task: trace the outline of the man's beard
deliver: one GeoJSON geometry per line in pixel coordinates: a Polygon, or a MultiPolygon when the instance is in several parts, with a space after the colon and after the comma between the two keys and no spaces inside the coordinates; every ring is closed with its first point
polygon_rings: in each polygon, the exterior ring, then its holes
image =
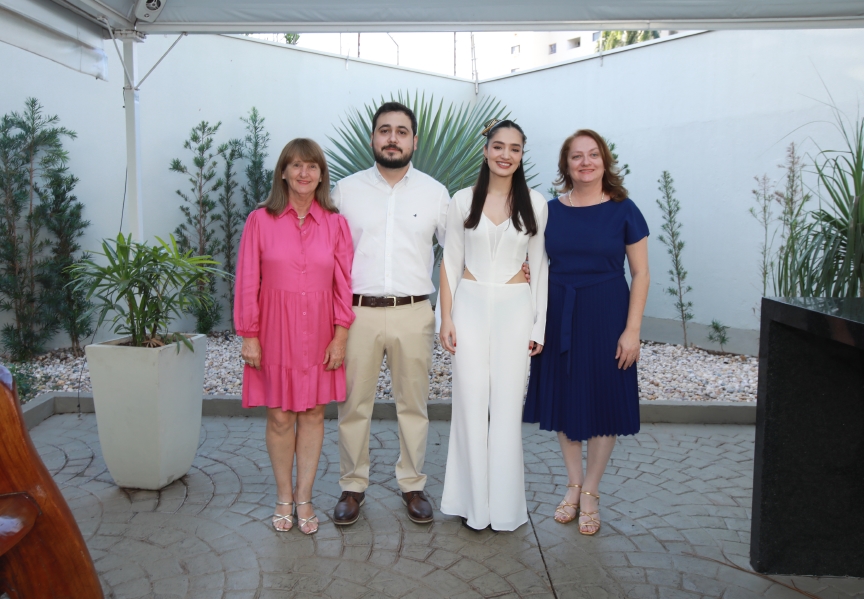
{"type": "Polygon", "coordinates": [[[406,153],[389,158],[383,151],[379,151],[377,148],[373,148],[373,152],[376,163],[385,168],[392,169],[399,169],[407,166],[410,162],[413,155],[413,150],[411,150],[406,153]]]}

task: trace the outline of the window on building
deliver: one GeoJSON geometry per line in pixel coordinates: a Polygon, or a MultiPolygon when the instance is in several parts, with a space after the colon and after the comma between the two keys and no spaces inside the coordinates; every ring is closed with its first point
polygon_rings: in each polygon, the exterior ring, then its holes
{"type": "Polygon", "coordinates": [[[601,33],[601,32],[597,31],[599,32],[594,32],[592,36],[592,40],[596,42],[597,41],[600,39],[601,33]]]}
{"type": "Polygon", "coordinates": [[[511,54],[519,54],[520,52],[520,45],[516,45],[511,47],[511,54]]]}
{"type": "Polygon", "coordinates": [[[557,51],[557,44],[555,43],[549,45],[549,54],[555,54],[557,51]]]}
{"type": "Polygon", "coordinates": [[[568,41],[568,49],[573,49],[582,47],[581,46],[581,37],[577,37],[569,40],[568,41]]]}

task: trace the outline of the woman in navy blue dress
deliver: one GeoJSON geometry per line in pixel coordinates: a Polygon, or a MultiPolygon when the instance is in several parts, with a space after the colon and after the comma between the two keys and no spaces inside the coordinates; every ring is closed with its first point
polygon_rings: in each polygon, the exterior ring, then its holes
{"type": "Polygon", "coordinates": [[[580,533],[593,536],[599,529],[599,484],[618,435],[633,435],[640,429],[636,363],[640,350],[640,328],[649,286],[647,246],[648,227],[639,209],[628,196],[609,148],[601,136],[592,130],[580,130],[565,140],[559,156],[559,177],[555,184],[561,187],[560,196],[550,201],[545,243],[550,262],[545,351],[532,359],[528,392],[523,421],[540,424],[542,430],[557,431],[569,478],[566,495],[554,513],[556,521],[567,524],[578,517],[580,533]],[[633,280],[629,289],[624,273],[625,254],[633,280]],[[587,441],[587,466],[583,474],[582,441],[587,441]]]}

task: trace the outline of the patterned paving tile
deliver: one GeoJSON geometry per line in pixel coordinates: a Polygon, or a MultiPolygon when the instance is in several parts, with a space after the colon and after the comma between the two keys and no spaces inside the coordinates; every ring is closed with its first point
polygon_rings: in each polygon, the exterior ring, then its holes
{"type": "MultiPolygon", "coordinates": [[[[526,424],[523,430],[530,522],[513,533],[475,532],[462,528],[458,519],[438,514],[433,525],[417,525],[407,520],[392,472],[399,451],[395,421],[374,421],[371,440],[372,482],[360,521],[348,528],[335,527],[328,517],[340,494],[336,424],[328,420],[314,500],[321,523],[320,533],[309,538],[296,531],[278,535],[268,524],[276,494],[264,441],[263,419],[205,417],[197,457],[189,474],[157,493],[116,488],[102,460],[94,415],[54,415],[30,432],[42,456],[66,496],[90,548],[107,597],[119,599],[360,597],[367,598],[511,597],[554,598],[789,598],[803,595],[750,572],[748,563],[754,429],[742,426],[647,425],[638,436],[620,439],[601,487],[603,527],[596,537],[581,536],[575,525],[561,526],[551,517],[568,481],[555,436],[526,424]],[[748,570],[743,572],[705,558],[731,562],[748,570]]],[[[428,493],[436,508],[442,492],[449,422],[431,423],[427,461],[428,493]]],[[[864,579],[777,578],[823,598],[864,597],[864,579]]]]}

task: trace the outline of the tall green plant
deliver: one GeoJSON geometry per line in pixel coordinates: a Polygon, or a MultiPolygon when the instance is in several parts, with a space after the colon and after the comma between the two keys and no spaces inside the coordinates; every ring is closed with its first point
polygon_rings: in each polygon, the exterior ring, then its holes
{"type": "MultiPolygon", "coordinates": [[[[223,179],[217,177],[217,160],[213,150],[214,137],[222,122],[212,125],[204,120],[192,129],[183,147],[192,153],[192,166],[188,167],[176,158],[171,161],[170,170],[187,176],[191,186],[189,195],[181,190],[175,191],[184,202],[179,206],[186,220],[175,231],[179,247],[184,251],[190,251],[199,256],[212,256],[220,249],[216,226],[223,216],[217,212],[218,205],[211,195],[220,190],[224,183],[223,179]]],[[[218,302],[209,302],[195,303],[191,306],[191,312],[196,319],[196,329],[202,333],[210,333],[221,320],[220,307],[218,302]]],[[[200,292],[215,295],[215,280],[211,278],[199,280],[200,292]]]]}
{"type": "Polygon", "coordinates": [[[821,150],[817,155],[815,168],[818,179],[818,191],[820,199],[820,208],[812,214],[814,222],[810,230],[811,237],[808,242],[815,249],[809,256],[816,294],[823,294],[832,297],[864,297],[864,186],[864,120],[860,116],[853,124],[833,105],[836,126],[842,136],[844,147],[838,150],[821,150]]]}
{"type": "Polygon", "coordinates": [[[662,175],[658,182],[662,198],[657,200],[663,219],[661,228],[664,233],[658,236],[659,241],[665,245],[672,262],[672,266],[668,273],[673,284],[664,291],[675,299],[675,308],[681,322],[685,347],[688,346],[687,322],[693,318],[692,307],[693,303],[685,298],[692,291],[692,287],[686,284],[687,272],[683,266],[682,255],[685,243],[681,237],[681,224],[677,218],[680,211],[680,203],[674,196],[673,179],[668,171],[663,171],[662,175]]]}
{"type": "Polygon", "coordinates": [[[762,297],[767,296],[768,285],[774,266],[772,251],[775,233],[773,229],[774,218],[773,207],[775,196],[774,187],[767,174],[760,177],[754,177],[758,185],[752,192],[755,205],[749,208],[749,212],[757,221],[762,229],[762,240],[760,244],[759,270],[762,286],[762,297]]]}
{"type": "Polygon", "coordinates": [[[246,216],[266,199],[269,194],[272,185],[273,171],[265,168],[265,163],[268,155],[267,151],[271,137],[264,127],[265,118],[261,116],[256,107],[252,107],[248,117],[240,117],[246,126],[246,134],[243,140],[243,149],[245,157],[248,161],[245,171],[247,183],[240,189],[246,216]]]}
{"type": "MultiPolygon", "coordinates": [[[[221,220],[219,225],[222,235],[221,244],[221,252],[224,257],[223,268],[230,273],[234,273],[236,268],[236,259],[239,241],[243,226],[245,213],[235,200],[235,192],[238,185],[236,180],[235,163],[244,156],[242,141],[236,139],[221,145],[217,151],[223,162],[223,182],[218,199],[218,203],[221,210],[221,220]]],[[[229,287],[227,298],[231,314],[233,314],[234,302],[234,281],[232,277],[229,281],[229,287]]],[[[232,322],[233,330],[233,319],[229,318],[232,322]]]]}
{"type": "Polygon", "coordinates": [[[171,321],[199,305],[213,302],[212,296],[201,292],[201,283],[214,278],[228,275],[215,267],[219,264],[209,256],[197,256],[190,250],[182,252],[172,235],[169,243],[157,238],[158,245],[135,242],[120,233],[116,239],[102,241],[102,252],[92,252],[103,259],[98,263],[89,257],[71,266],[76,289],[86,292],[87,299],[93,301],[98,315],[98,326],[111,316],[113,333],[130,337],[130,344],[137,347],[159,347],[171,342],[179,342],[193,349],[186,335],[170,330],[171,321]]]}
{"type": "Polygon", "coordinates": [[[69,157],[62,144],[64,138],[75,139],[76,133],[59,125],[59,118],[55,115],[46,115],[41,104],[34,98],[27,98],[23,112],[4,115],[0,121],[0,243],[0,310],[12,312],[15,321],[4,326],[0,335],[3,344],[15,360],[26,360],[43,351],[44,345],[56,331],[58,324],[49,302],[49,293],[42,284],[47,259],[43,254],[51,243],[42,233],[44,222],[39,207],[40,190],[58,169],[62,169],[69,157]]]}
{"type": "Polygon", "coordinates": [[[73,354],[80,357],[84,355],[80,341],[93,333],[91,306],[84,292],[74,288],[70,266],[90,256],[77,256],[81,248],[79,241],[90,223],[83,218],[84,205],[72,193],[78,181],[74,175],[67,174],[66,169],[59,169],[51,175],[46,189],[40,190],[40,205],[46,229],[52,234],[51,257],[47,262],[42,278],[43,284],[48,291],[48,305],[58,322],[60,327],[69,337],[73,354]]]}
{"type": "Polygon", "coordinates": [[[811,295],[806,289],[812,287],[812,274],[807,274],[807,239],[810,235],[809,231],[808,214],[805,209],[811,198],[810,194],[805,192],[803,180],[803,162],[793,141],[787,149],[786,159],[782,167],[785,173],[783,190],[775,190],[775,200],[780,205],[779,224],[780,242],[773,270],[774,290],[775,296],[788,297],[811,295]]]}

